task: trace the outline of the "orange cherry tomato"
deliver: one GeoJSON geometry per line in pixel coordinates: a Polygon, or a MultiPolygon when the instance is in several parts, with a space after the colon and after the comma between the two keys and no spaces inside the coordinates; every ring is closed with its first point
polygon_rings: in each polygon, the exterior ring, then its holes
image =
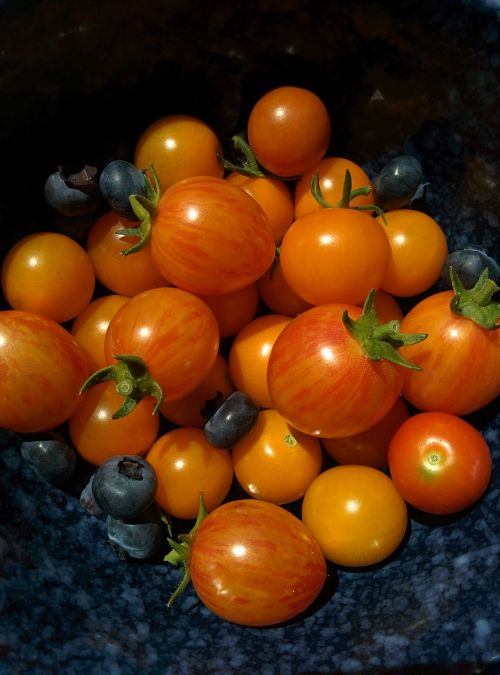
{"type": "Polygon", "coordinates": [[[275,243],[278,245],[281,241],[287,229],[292,223],[294,219],[294,207],[293,198],[288,188],[284,182],[277,178],[269,176],[263,177],[252,177],[236,173],[232,173],[226,179],[244,190],[254,198],[262,207],[268,218],[274,234],[275,243]]]}
{"type": "Polygon", "coordinates": [[[120,419],[113,419],[112,416],[124,400],[116,393],[114,382],[104,382],[94,386],[82,394],[78,407],[69,420],[69,434],[78,453],[89,462],[99,466],[113,456],[124,454],[144,455],[156,440],[159,429],[159,416],[153,414],[154,400],[149,397],[144,399],[126,416],[120,419]]]}
{"type": "Polygon", "coordinates": [[[257,281],[257,285],[260,296],[265,305],[274,313],[293,317],[308,309],[312,306],[295,293],[288,284],[284,278],[281,266],[279,261],[272,264],[270,269],[257,281]]]}
{"type": "MultiPolygon", "coordinates": [[[[322,194],[326,202],[334,206],[342,199],[346,170],[350,171],[352,182],[352,190],[363,187],[371,187],[371,181],[367,174],[359,165],[352,161],[341,157],[325,157],[316,165],[303,174],[297,182],[295,190],[294,211],[296,219],[311,211],[320,210],[322,207],[314,197],[311,191],[311,179],[315,173],[319,173],[319,183],[322,194]]],[[[371,192],[367,195],[358,195],[349,203],[353,206],[370,205],[374,203],[374,198],[371,192]]]]}
{"type": "Polygon", "coordinates": [[[89,303],[85,309],[76,317],[71,328],[71,333],[85,353],[90,373],[106,366],[104,348],[105,336],[110,321],[114,314],[130,299],[124,296],[114,294],[98,298],[89,303]]]}
{"type": "Polygon", "coordinates": [[[178,181],[194,176],[212,176],[222,178],[224,173],[224,167],[218,159],[217,154],[222,155],[222,147],[216,134],[206,123],[199,119],[188,115],[171,115],[160,118],[150,125],[141,135],[135,148],[134,161],[135,166],[140,169],[147,169],[152,162],[162,189],[165,190],[178,181]]]}
{"type": "Polygon", "coordinates": [[[245,491],[253,497],[277,504],[286,504],[297,500],[302,497],[310,484],[320,473],[322,462],[322,452],[319,440],[293,429],[276,410],[268,409],[260,412],[256,424],[232,449],[232,457],[235,475],[238,482],[245,491]]]}
{"type": "Polygon", "coordinates": [[[381,217],[377,218],[386,233],[390,243],[391,253],[388,266],[381,287],[385,291],[396,296],[405,297],[417,295],[429,289],[439,278],[448,252],[445,234],[437,222],[429,216],[421,212],[410,209],[400,209],[385,213],[385,225],[381,217]]]}
{"type": "Polygon", "coordinates": [[[22,238],[8,252],[3,262],[1,273],[2,288],[7,301],[12,308],[41,314],[59,323],[63,323],[76,317],[89,303],[94,292],[95,278],[92,262],[84,249],[76,242],[66,235],[52,232],[40,232],[22,238]]]}
{"type": "Polygon", "coordinates": [[[356,435],[340,438],[322,439],[322,444],[324,448],[333,459],[340,464],[358,464],[380,469],[384,469],[387,465],[387,457],[390,440],[396,431],[409,416],[408,408],[402,398],[398,398],[388,413],[377,423],[372,427],[356,435]]]}
{"type": "Polygon", "coordinates": [[[217,295],[196,295],[208,305],[213,312],[219,326],[220,337],[222,338],[234,336],[248,323],[253,319],[257,311],[259,300],[259,293],[255,282],[249,285],[231,292],[217,295]]]}
{"type": "Polygon", "coordinates": [[[93,263],[96,276],[103,285],[114,293],[126,296],[130,298],[146,290],[170,285],[168,281],[159,273],[152,259],[149,244],[141,250],[126,256],[121,253],[138,240],[128,237],[116,234],[118,230],[125,228],[136,227],[137,223],[123,219],[117,214],[113,212],[108,212],[99,218],[92,227],[87,240],[87,251],[93,263]]]}
{"type": "Polygon", "coordinates": [[[208,443],[202,429],[185,427],[173,430],[161,436],[153,445],[147,455],[147,459],[155,469],[158,481],[156,500],[162,509],[172,516],[184,519],[194,519],[198,514],[201,490],[206,508],[210,511],[222,503],[232,485],[233,471],[231,457],[228,450],[217,448],[208,443]]]}
{"type": "Polygon", "coordinates": [[[231,347],[229,355],[229,366],[231,378],[236,389],[245,393],[261,408],[273,408],[267,385],[267,366],[272,347],[278,336],[284,328],[292,319],[287,316],[270,314],[256,318],[244,327],[235,338],[231,347]]]}
{"type": "Polygon", "coordinates": [[[376,291],[374,299],[374,304],[377,317],[380,323],[386,323],[392,320],[402,321],[404,315],[397,301],[388,293],[380,289],[376,291]]]}
{"type": "Polygon", "coordinates": [[[302,507],[302,519],[320,546],[326,558],[339,565],[358,567],[372,565],[382,561],[395,551],[403,539],[407,526],[408,518],[406,505],[390,478],[379,470],[369,467],[357,465],[346,465],[332,468],[323,472],[311,483],[304,497],[302,507]]]}
{"type": "Polygon", "coordinates": [[[177,425],[185,427],[203,427],[207,420],[202,414],[203,409],[220,393],[224,399],[233,392],[233,386],[229,374],[228,363],[219,353],[214,364],[206,378],[194,392],[180,399],[173,401],[164,401],[159,409],[165,418],[177,425]]]}
{"type": "Polygon", "coordinates": [[[324,104],[316,94],[306,89],[292,86],[283,86],[270,91],[260,98],[253,107],[248,118],[247,133],[248,141],[257,160],[266,170],[278,176],[289,177],[301,175],[320,161],[325,154],[330,142],[331,130],[329,114],[324,104]]]}

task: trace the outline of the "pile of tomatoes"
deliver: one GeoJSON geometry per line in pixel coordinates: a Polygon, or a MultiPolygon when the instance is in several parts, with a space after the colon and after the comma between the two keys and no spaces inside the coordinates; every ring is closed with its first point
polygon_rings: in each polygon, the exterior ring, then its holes
{"type": "Polygon", "coordinates": [[[36,435],[66,425],[72,444],[83,458],[97,467],[114,455],[144,455],[159,478],[156,501],[166,515],[196,522],[191,534],[172,544],[175,562],[183,562],[202,601],[221,617],[238,623],[256,625],[279,623],[301,613],[320,593],[327,575],[327,562],[348,567],[369,566],[388,558],[402,543],[408,524],[407,504],[433,514],[453,514],[473,504],[486,491],[491,475],[491,455],[484,438],[462,417],[491,403],[500,392],[500,332],[468,315],[471,305],[488,306],[495,290],[486,278],[472,292],[456,285],[454,290],[431,293],[404,316],[396,299],[426,294],[439,277],[448,252],[446,237],[435,219],[408,206],[383,213],[376,205],[369,176],[353,160],[326,155],[333,145],[329,113],[315,93],[295,87],[278,87],[257,101],[248,119],[247,140],[235,139],[244,160],[240,166],[223,159],[220,140],[202,120],[180,115],[164,117],[150,126],[137,141],[134,163],[160,191],[155,205],[139,197],[147,230],[109,210],[97,214],[84,246],[65,234],[42,231],[18,241],[2,263],[2,289],[11,309],[0,312],[0,425],[19,434],[36,435]],[[256,423],[231,449],[211,446],[203,432],[208,410],[236,390],[246,393],[260,409],[256,423]],[[249,499],[226,500],[235,480],[249,499]],[[302,521],[283,507],[302,501],[302,521]]]}

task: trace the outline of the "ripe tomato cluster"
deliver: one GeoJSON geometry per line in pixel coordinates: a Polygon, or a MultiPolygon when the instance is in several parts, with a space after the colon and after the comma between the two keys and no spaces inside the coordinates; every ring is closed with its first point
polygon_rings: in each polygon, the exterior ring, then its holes
{"type": "Polygon", "coordinates": [[[77,452],[97,468],[118,455],[144,456],[157,477],[156,503],[166,516],[196,521],[190,533],[175,540],[169,524],[170,562],[182,563],[200,598],[213,612],[230,621],[251,625],[277,624],[300,614],[318,597],[327,577],[327,563],[358,568],[380,563],[400,547],[408,526],[408,505],[433,514],[455,514],[478,500],[488,487],[492,468],[490,451],[481,433],[462,418],[494,401],[500,391],[500,336],[495,283],[484,272],[473,289],[466,289],[451,269],[452,290],[433,292],[448,255],[446,236],[436,220],[412,207],[410,194],[393,210],[383,209],[367,173],[351,159],[326,155],[334,145],[329,112],[315,93],[296,87],[277,87],[257,101],[248,119],[247,138],[234,137],[241,165],[223,158],[220,140],[202,120],[182,115],[162,117],[138,138],[133,165],[125,167],[142,191],[129,193],[120,167],[112,166],[100,188],[120,209],[101,208],[83,245],[65,234],[42,231],[21,240],[9,251],[2,265],[2,288],[10,309],[0,312],[0,425],[19,434],[40,434],[64,425],[77,452]],[[208,441],[204,426],[235,391],[244,393],[257,412],[229,407],[219,423],[238,429],[239,415],[245,415],[245,431],[228,447],[208,441]],[[405,316],[396,300],[428,293],[405,316]],[[238,485],[247,499],[230,500],[231,485],[238,485]],[[301,520],[286,506],[301,504],[301,520]]]}

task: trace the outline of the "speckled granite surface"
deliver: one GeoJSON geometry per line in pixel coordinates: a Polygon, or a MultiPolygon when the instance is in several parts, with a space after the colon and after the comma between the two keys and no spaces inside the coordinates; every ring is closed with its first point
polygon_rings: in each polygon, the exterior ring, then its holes
{"type": "MultiPolygon", "coordinates": [[[[242,123],[253,96],[285,81],[313,87],[323,95],[335,118],[332,151],[361,162],[371,174],[397,153],[410,152],[422,160],[429,185],[423,207],[443,225],[452,250],[474,242],[498,257],[500,249],[498,68],[499,2],[352,2],[322,10],[311,2],[261,0],[245,10],[230,2],[165,3],[73,2],[1,2],[0,96],[9,103],[0,108],[0,146],[5,160],[0,167],[4,198],[0,210],[5,244],[44,219],[40,182],[65,151],[89,157],[127,151],[140,129],[160,115],[181,110],[205,117],[226,140],[242,123]]],[[[274,674],[383,672],[462,675],[500,672],[500,422],[496,404],[471,419],[492,446],[495,464],[492,485],[483,500],[461,519],[435,520],[412,513],[411,530],[405,544],[389,562],[365,573],[333,569],[326,590],[311,612],[285,626],[257,630],[226,624],[208,612],[189,589],[172,611],[164,605],[180,574],[160,562],[134,565],[118,560],[106,541],[104,522],[83,512],[77,498],[86,476],[86,466],[65,489],[47,487],[23,464],[9,434],[0,437],[0,674],[132,674],[249,673],[274,674]]]]}

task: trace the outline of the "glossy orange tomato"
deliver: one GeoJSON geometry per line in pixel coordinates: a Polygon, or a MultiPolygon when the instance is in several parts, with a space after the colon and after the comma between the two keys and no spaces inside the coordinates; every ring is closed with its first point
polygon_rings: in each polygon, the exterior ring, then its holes
{"type": "Polygon", "coordinates": [[[404,346],[400,353],[424,369],[404,376],[403,394],[408,401],[421,411],[440,411],[462,416],[478,410],[493,401],[500,393],[500,330],[490,330],[483,328],[474,321],[455,314],[450,307],[453,291],[444,291],[429,296],[413,307],[401,322],[401,331],[419,330],[428,334],[425,345],[404,346]]]}
{"type": "MultiPolygon", "coordinates": [[[[350,171],[352,182],[352,190],[363,187],[371,187],[370,179],[364,170],[357,164],[351,160],[339,157],[325,157],[316,165],[303,174],[297,182],[295,189],[294,211],[296,219],[311,211],[318,210],[322,208],[311,192],[311,179],[315,173],[319,173],[319,183],[322,195],[327,203],[334,207],[342,198],[346,170],[350,171]]],[[[374,203],[374,198],[371,192],[367,195],[359,195],[350,202],[351,206],[370,205],[374,203]]]]}
{"type": "Polygon", "coordinates": [[[154,400],[149,397],[142,400],[127,416],[120,419],[113,419],[112,416],[119,407],[122,400],[120,395],[116,393],[114,382],[105,382],[96,385],[82,394],[78,407],[69,420],[69,434],[78,453],[89,462],[99,466],[113,456],[125,454],[144,455],[156,440],[159,429],[159,416],[153,414],[154,400]]]}
{"type": "Polygon", "coordinates": [[[331,131],[329,114],[324,104],[316,94],[304,88],[289,86],[282,86],[269,91],[256,102],[251,111],[248,119],[247,130],[248,141],[257,160],[266,170],[278,176],[289,177],[301,175],[322,159],[330,142],[331,131]]]}
{"type": "Polygon", "coordinates": [[[358,567],[372,565],[382,561],[395,551],[402,541],[407,527],[408,518],[406,505],[390,478],[382,472],[371,467],[356,465],[345,465],[329,469],[320,474],[310,485],[303,499],[302,512],[302,519],[320,546],[326,558],[339,565],[358,567]]]}
{"type": "Polygon", "coordinates": [[[352,436],[331,439],[323,438],[322,443],[323,447],[334,460],[340,464],[359,464],[383,470],[387,465],[387,457],[390,440],[399,427],[409,416],[408,407],[400,396],[389,411],[377,424],[363,432],[352,436]]]}
{"type": "Polygon", "coordinates": [[[267,216],[254,199],[244,191],[226,180],[209,177],[199,177],[179,182],[166,191],[160,200],[153,222],[151,238],[151,249],[154,261],[161,273],[176,286],[197,294],[217,294],[235,291],[256,281],[270,265],[275,255],[274,237],[267,216]]]}
{"type": "Polygon", "coordinates": [[[390,243],[391,253],[388,266],[382,284],[382,289],[396,296],[405,297],[417,295],[427,290],[438,280],[447,255],[447,243],[445,235],[438,223],[431,217],[421,212],[410,209],[400,209],[385,213],[385,224],[381,217],[377,218],[386,233],[390,243]]]}
{"type": "Polygon", "coordinates": [[[294,317],[312,306],[304,300],[293,291],[284,278],[281,266],[279,262],[272,264],[271,268],[258,280],[257,285],[260,296],[265,305],[274,313],[294,317]]]}
{"type": "Polygon", "coordinates": [[[151,448],[147,455],[147,459],[156,471],[158,482],[156,501],[167,513],[177,518],[192,519],[196,517],[199,509],[200,491],[202,491],[204,504],[209,511],[221,504],[230,489],[233,477],[233,468],[230,454],[228,450],[214,447],[208,443],[202,429],[185,427],[170,431],[160,437],[151,448]]]}
{"type": "Polygon", "coordinates": [[[162,388],[164,401],[176,400],[190,394],[205,380],[217,357],[219,345],[219,335],[216,319],[206,304],[197,297],[180,289],[169,287],[149,290],[134,297],[115,313],[109,324],[105,340],[105,356],[108,364],[113,364],[115,355],[135,355],[142,359],[152,377],[162,388]]]}
{"type": "Polygon", "coordinates": [[[163,190],[177,182],[186,178],[203,175],[222,178],[224,171],[223,164],[217,159],[217,154],[222,155],[222,148],[220,142],[215,133],[206,123],[199,119],[188,115],[171,115],[160,118],[150,125],[141,135],[135,148],[134,161],[135,166],[140,169],[148,169],[152,162],[163,190]]]}
{"type": "Polygon", "coordinates": [[[256,424],[232,449],[232,459],[236,478],[243,489],[253,497],[278,504],[286,504],[301,498],[312,481],[321,472],[322,458],[321,446],[318,439],[306,435],[292,428],[276,410],[269,409],[260,412],[256,424]]]}
{"type": "Polygon", "coordinates": [[[287,230],[294,220],[294,205],[292,196],[290,190],[284,182],[277,178],[269,176],[263,177],[251,177],[236,173],[232,173],[226,180],[240,187],[253,197],[260,205],[266,214],[273,231],[275,242],[278,246],[287,230]]]}
{"type": "Polygon", "coordinates": [[[265,408],[273,407],[269,394],[267,383],[267,367],[270,354],[275,341],[283,329],[292,320],[287,316],[269,314],[257,318],[245,326],[235,338],[232,344],[229,355],[229,366],[231,378],[236,389],[245,393],[260,407],[265,408]]]}
{"type": "Polygon", "coordinates": [[[233,392],[233,386],[231,381],[227,362],[219,353],[213,366],[206,378],[197,389],[185,397],[174,401],[164,401],[159,409],[165,418],[180,426],[191,427],[203,427],[207,420],[202,414],[204,410],[220,393],[225,398],[233,392]]]}
{"type": "Polygon", "coordinates": [[[230,337],[235,335],[248,323],[253,319],[257,311],[259,300],[259,294],[256,282],[229,293],[214,295],[198,295],[210,308],[217,320],[221,338],[230,337]]]}
{"type": "Polygon", "coordinates": [[[189,568],[194,589],[204,605],[221,618],[237,624],[255,626],[273,625],[295,617],[306,609],[318,595],[325,583],[327,571],[324,557],[318,545],[302,522],[284,508],[261,500],[248,499],[231,501],[217,508],[204,519],[195,534],[190,551],[189,568]]]}
{"type": "Polygon", "coordinates": [[[124,228],[137,227],[137,223],[123,219],[114,212],[108,212],[99,218],[92,227],[87,240],[87,250],[95,269],[96,276],[103,285],[111,291],[128,297],[132,297],[146,290],[169,285],[168,281],[158,272],[151,256],[151,251],[148,245],[141,250],[126,256],[121,253],[136,242],[136,238],[119,235],[117,231],[124,228]]]}
{"type": "Polygon", "coordinates": [[[95,277],[92,263],[84,249],[74,240],[63,234],[51,232],[39,232],[23,238],[16,243],[7,254],[2,265],[1,275],[2,287],[6,300],[13,309],[36,312],[61,323],[71,320],[79,314],[91,300],[95,285],[95,277]]]}
{"type": "Polygon", "coordinates": [[[50,430],[66,421],[76,408],[79,401],[78,393],[88,374],[88,370],[84,352],[68,331],[53,320],[40,314],[16,310],[0,311],[0,427],[19,433],[35,433],[50,430]]]}
{"type": "Polygon", "coordinates": [[[325,208],[319,211],[313,211],[296,220],[286,233],[280,248],[280,262],[285,280],[297,294],[312,305],[338,302],[356,304],[363,302],[371,288],[379,289],[385,276],[391,253],[389,241],[383,229],[376,220],[365,213],[350,208],[325,208]]]}
{"type": "Polygon", "coordinates": [[[130,298],[120,295],[114,294],[98,298],[89,303],[85,309],[77,316],[72,325],[71,332],[73,336],[85,353],[90,373],[106,365],[104,349],[105,336],[111,319],[114,315],[130,298]]]}
{"type": "Polygon", "coordinates": [[[457,416],[440,412],[427,412],[414,415],[401,425],[391,440],[389,451],[389,467],[393,481],[403,498],[418,509],[435,514],[453,514],[466,508],[478,500],[488,487],[492,470],[492,459],[488,444],[479,431],[469,423],[457,416]]]}

